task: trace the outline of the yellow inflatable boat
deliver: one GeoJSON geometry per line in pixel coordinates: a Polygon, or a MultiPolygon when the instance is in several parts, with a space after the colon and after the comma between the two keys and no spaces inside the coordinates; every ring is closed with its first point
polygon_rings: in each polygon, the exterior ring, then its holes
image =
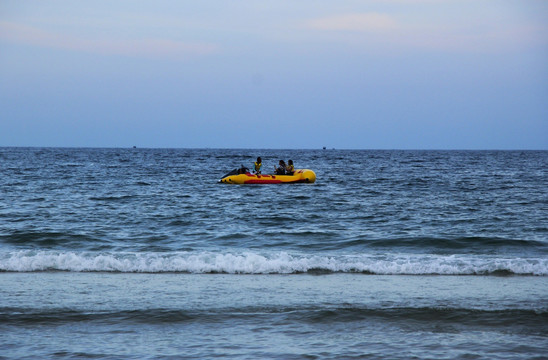
{"type": "Polygon", "coordinates": [[[237,169],[225,175],[219,182],[221,183],[236,184],[269,184],[292,183],[314,183],[316,179],[316,175],[313,170],[305,169],[295,169],[294,175],[272,175],[268,174],[260,175],[250,173],[246,171],[242,173],[239,169],[237,169]]]}

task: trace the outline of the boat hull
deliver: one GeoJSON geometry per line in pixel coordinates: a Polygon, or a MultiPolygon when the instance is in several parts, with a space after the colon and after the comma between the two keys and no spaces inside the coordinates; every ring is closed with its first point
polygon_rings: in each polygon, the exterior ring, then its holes
{"type": "Polygon", "coordinates": [[[307,169],[296,169],[293,175],[273,175],[267,174],[263,175],[259,175],[248,173],[226,176],[220,180],[221,183],[234,184],[269,184],[292,183],[315,183],[316,177],[314,171],[307,169]]]}

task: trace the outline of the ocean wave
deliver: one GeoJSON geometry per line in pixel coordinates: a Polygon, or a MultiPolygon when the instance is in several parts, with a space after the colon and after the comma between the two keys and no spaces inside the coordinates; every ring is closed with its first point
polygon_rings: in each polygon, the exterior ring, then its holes
{"type": "Polygon", "coordinates": [[[109,242],[99,238],[81,234],[77,234],[69,232],[43,231],[15,231],[8,235],[0,235],[0,241],[4,243],[19,246],[31,246],[47,248],[60,247],[71,247],[86,246],[89,244],[93,244],[93,246],[103,246],[109,242]]]}
{"type": "Polygon", "coordinates": [[[523,332],[541,335],[545,335],[548,330],[546,323],[548,313],[546,308],[532,309],[502,309],[498,310],[444,307],[400,307],[372,308],[349,305],[341,307],[319,306],[300,306],[292,307],[267,305],[230,308],[181,309],[163,308],[108,310],[71,309],[59,308],[43,309],[6,307],[0,308],[0,323],[14,325],[49,325],[79,323],[83,321],[100,323],[173,324],[195,322],[220,323],[232,323],[240,321],[262,322],[276,320],[281,323],[287,320],[316,325],[323,324],[348,323],[369,321],[396,322],[406,326],[434,328],[440,330],[439,326],[463,326],[486,330],[508,326],[523,332]]]}
{"type": "Polygon", "coordinates": [[[354,248],[358,247],[377,249],[393,248],[408,249],[418,251],[428,250],[442,252],[453,252],[457,250],[461,253],[475,253],[482,252],[501,253],[507,251],[533,251],[537,253],[548,253],[548,245],[543,241],[506,238],[492,237],[469,236],[467,237],[456,237],[452,238],[436,237],[411,237],[374,239],[364,238],[351,239],[337,244],[341,248],[354,248]]]}
{"type": "Polygon", "coordinates": [[[325,255],[291,254],[284,252],[267,253],[245,252],[180,252],[162,253],[156,252],[134,253],[109,253],[87,252],[22,250],[0,253],[0,272],[30,272],[53,271],[88,272],[160,273],[170,272],[191,273],[262,274],[291,274],[356,273],[386,275],[525,275],[548,276],[548,258],[527,258],[463,255],[402,254],[376,255],[372,254],[352,255],[325,255]]]}

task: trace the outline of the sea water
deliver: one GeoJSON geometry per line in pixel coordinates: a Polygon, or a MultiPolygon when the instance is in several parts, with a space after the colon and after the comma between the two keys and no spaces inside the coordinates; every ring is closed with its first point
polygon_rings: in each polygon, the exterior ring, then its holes
{"type": "Polygon", "coordinates": [[[548,343],[548,151],[366,151],[332,150],[0,148],[0,359],[43,358],[229,358],[233,359],[458,358],[546,358],[548,343]],[[257,155],[263,158],[263,173],[272,172],[279,159],[293,159],[296,168],[310,168],[318,174],[315,184],[239,185],[218,184],[221,176],[240,165],[251,167],[257,155]]]}

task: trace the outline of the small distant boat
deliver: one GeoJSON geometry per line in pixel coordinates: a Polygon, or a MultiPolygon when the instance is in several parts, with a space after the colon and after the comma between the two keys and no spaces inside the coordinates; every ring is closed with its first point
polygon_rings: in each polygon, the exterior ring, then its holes
{"type": "Polygon", "coordinates": [[[234,184],[269,184],[292,183],[314,183],[316,179],[316,175],[313,170],[305,169],[296,169],[293,175],[287,175],[253,174],[248,171],[242,171],[242,169],[236,169],[225,175],[219,182],[221,183],[234,184]]]}

